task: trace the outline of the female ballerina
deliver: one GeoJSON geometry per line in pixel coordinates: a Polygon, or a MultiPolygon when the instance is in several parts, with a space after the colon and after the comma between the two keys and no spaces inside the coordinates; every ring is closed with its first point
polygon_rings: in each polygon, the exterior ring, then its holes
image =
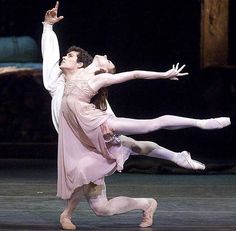
{"type": "MultiPolygon", "coordinates": [[[[77,54],[73,51],[64,56],[60,67],[65,76],[65,89],[62,101],[59,124],[58,164],[58,187],[57,196],[65,199],[69,199],[73,198],[73,193],[79,192],[85,186],[87,198],[91,206],[97,215],[112,215],[122,213],[136,209],[140,209],[144,211],[143,220],[140,224],[141,227],[147,227],[153,224],[153,215],[157,206],[157,202],[151,198],[134,198],[120,197],[109,200],[105,199],[106,203],[100,204],[105,200],[96,200],[105,195],[105,190],[104,177],[111,174],[115,171],[122,171],[124,162],[128,159],[130,149],[129,149],[116,139],[119,134],[127,135],[148,133],[160,129],[178,129],[190,127],[197,127],[203,129],[220,129],[230,124],[230,119],[226,117],[205,120],[193,119],[168,115],[152,119],[142,120],[138,120],[126,118],[119,118],[111,115],[101,108],[96,107],[91,100],[101,88],[131,80],[140,78],[145,79],[175,79],[186,74],[181,72],[184,67],[178,68],[178,64],[168,71],[164,72],[134,71],[116,74],[110,74],[115,66],[108,60],[106,56],[95,56],[93,63],[86,68],[77,69],[77,54]],[[95,74],[102,69],[110,73],[95,74]]],[[[69,211],[64,211],[61,217],[61,224],[71,221],[64,218],[68,218],[69,211]]]]}

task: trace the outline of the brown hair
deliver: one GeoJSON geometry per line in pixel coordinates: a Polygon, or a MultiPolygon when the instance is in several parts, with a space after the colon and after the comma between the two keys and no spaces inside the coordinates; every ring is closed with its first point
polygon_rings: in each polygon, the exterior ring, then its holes
{"type": "MultiPolygon", "coordinates": [[[[97,108],[103,111],[105,111],[107,108],[107,104],[106,100],[108,96],[108,92],[107,88],[101,88],[101,90],[100,88],[98,92],[91,100],[91,104],[92,102],[95,106],[97,108]]],[[[105,72],[105,71],[101,69],[95,73],[95,75],[100,74],[105,72]]]]}
{"type": "Polygon", "coordinates": [[[84,63],[83,64],[83,67],[86,67],[92,63],[93,59],[92,57],[88,52],[81,48],[77,46],[74,46],[74,45],[68,48],[70,49],[67,50],[67,54],[68,53],[72,51],[78,52],[77,59],[78,64],[80,62],[84,63]]]}
{"type": "Polygon", "coordinates": [[[106,100],[108,96],[108,92],[107,88],[101,88],[95,96],[91,99],[91,104],[92,102],[95,106],[97,108],[103,111],[105,111],[107,109],[107,105],[106,100]]]}

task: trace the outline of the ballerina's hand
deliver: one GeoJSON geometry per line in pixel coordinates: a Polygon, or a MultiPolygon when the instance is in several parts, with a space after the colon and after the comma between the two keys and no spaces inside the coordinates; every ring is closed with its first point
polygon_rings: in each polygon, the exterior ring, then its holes
{"type": "Polygon", "coordinates": [[[186,72],[181,72],[186,65],[182,65],[179,69],[179,63],[176,63],[178,64],[172,66],[172,69],[169,70],[165,73],[167,78],[171,80],[179,80],[178,77],[179,76],[184,76],[190,74],[186,72]]]}

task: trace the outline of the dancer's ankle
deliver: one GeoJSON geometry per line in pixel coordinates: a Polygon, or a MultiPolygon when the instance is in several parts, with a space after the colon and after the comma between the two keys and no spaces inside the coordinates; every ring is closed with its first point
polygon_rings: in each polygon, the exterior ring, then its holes
{"type": "Polygon", "coordinates": [[[72,218],[72,214],[70,214],[66,209],[61,213],[60,217],[62,218],[66,217],[65,218],[71,219],[72,218]]]}

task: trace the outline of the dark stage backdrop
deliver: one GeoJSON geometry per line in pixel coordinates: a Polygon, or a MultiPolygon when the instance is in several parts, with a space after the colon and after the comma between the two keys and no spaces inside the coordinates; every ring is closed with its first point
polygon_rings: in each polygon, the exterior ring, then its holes
{"type": "MultiPolygon", "coordinates": [[[[60,0],[59,15],[66,17],[63,21],[54,27],[59,39],[61,54],[65,53],[68,46],[75,44],[84,48],[92,54],[106,54],[116,65],[118,72],[135,69],[157,70],[164,71],[176,62],[187,64],[186,70],[191,74],[178,81],[135,81],[111,87],[109,91],[109,99],[115,113],[119,116],[139,118],[150,118],[167,114],[200,118],[231,115],[234,121],[236,92],[235,77],[235,69],[220,67],[199,71],[200,57],[200,0],[148,0],[144,1],[118,0],[109,1],[105,0],[60,0]]],[[[30,76],[24,76],[17,78],[12,75],[1,78],[0,102],[1,124],[0,142],[42,143],[52,143],[57,141],[57,136],[52,125],[50,117],[50,98],[43,88],[41,79],[36,79],[30,76]]],[[[161,145],[177,151],[188,150],[196,157],[214,162],[228,163],[236,163],[235,127],[233,123],[231,127],[216,131],[202,131],[194,128],[174,131],[159,131],[146,135],[134,136],[138,139],[147,139],[155,141],[161,145]]],[[[29,35],[35,39],[39,47],[38,60],[41,63],[40,44],[43,17],[46,10],[54,6],[55,1],[47,0],[0,0],[0,36],[16,36],[29,35]]],[[[235,57],[235,17],[232,13],[236,6],[235,2],[230,1],[230,42],[229,63],[235,65],[236,61],[235,57]]]]}
{"type": "MultiPolygon", "coordinates": [[[[116,63],[118,70],[134,68],[154,68],[163,69],[177,61],[186,63],[192,69],[198,67],[199,59],[200,1],[196,0],[180,0],[176,1],[170,0],[162,1],[148,0],[144,2],[142,1],[121,0],[117,1],[97,0],[89,0],[85,1],[73,0],[61,0],[59,14],[65,16],[65,19],[59,24],[55,28],[59,38],[61,47],[61,52],[64,53],[70,44],[77,44],[86,49],[93,54],[107,54],[116,63]]],[[[14,35],[30,35],[36,39],[39,45],[42,28],[41,23],[46,10],[54,6],[55,1],[31,0],[24,0],[20,1],[12,0],[1,0],[1,36],[14,35]]]]}

